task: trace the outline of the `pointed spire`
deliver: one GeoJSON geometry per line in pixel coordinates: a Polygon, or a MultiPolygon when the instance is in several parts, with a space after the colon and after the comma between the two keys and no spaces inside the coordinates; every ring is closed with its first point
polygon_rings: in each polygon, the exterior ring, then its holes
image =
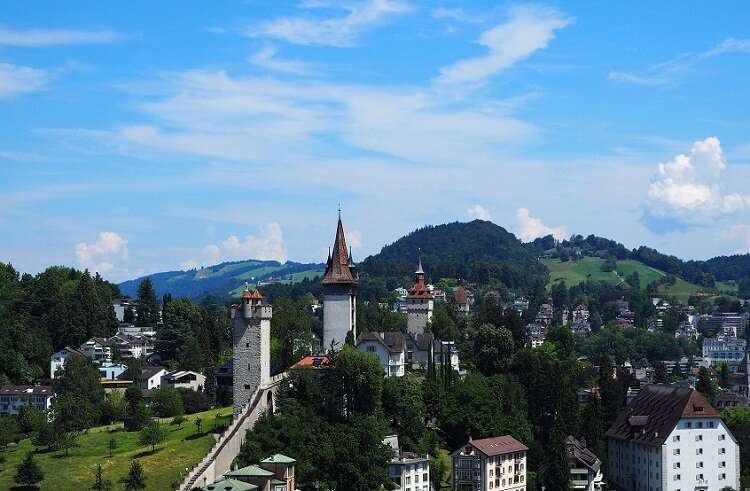
{"type": "Polygon", "coordinates": [[[339,215],[335,240],[323,280],[323,283],[356,283],[356,279],[352,273],[351,268],[353,265],[350,260],[350,256],[347,247],[344,231],[339,208],[339,215]]]}
{"type": "Polygon", "coordinates": [[[421,261],[421,248],[418,248],[418,268],[416,272],[414,273],[419,274],[424,274],[424,273],[421,261]]]}

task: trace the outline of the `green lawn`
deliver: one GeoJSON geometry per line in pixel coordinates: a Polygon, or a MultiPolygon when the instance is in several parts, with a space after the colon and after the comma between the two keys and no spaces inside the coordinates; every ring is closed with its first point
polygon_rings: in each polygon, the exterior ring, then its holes
{"type": "MultiPolygon", "coordinates": [[[[601,271],[601,266],[605,260],[595,257],[585,257],[577,261],[562,262],[557,259],[545,259],[541,261],[548,267],[550,274],[550,280],[548,287],[558,281],[564,281],[567,287],[571,287],[585,281],[589,278],[594,281],[603,281],[614,284],[618,284],[635,271],[639,274],[641,288],[665,275],[665,273],[635,260],[625,260],[617,261],[619,276],[614,273],[601,271]]],[[[675,298],[684,302],[692,295],[702,293],[709,297],[717,295],[717,291],[731,293],[737,288],[718,281],[716,290],[710,290],[684,280],[678,277],[674,285],[663,285],[659,287],[659,294],[675,298]]]]}
{"type": "MultiPolygon", "coordinates": [[[[140,446],[138,432],[125,432],[121,424],[94,428],[79,437],[78,447],[70,451],[70,455],[66,456],[61,452],[46,452],[42,450],[35,454],[35,460],[43,470],[45,478],[41,485],[41,490],[88,490],[93,482],[97,464],[102,464],[103,476],[113,482],[115,490],[123,488],[120,481],[127,473],[131,460],[137,458],[144,467],[148,490],[162,491],[173,489],[172,483],[182,481],[181,471],[198,463],[204,457],[215,441],[211,432],[215,424],[228,425],[232,412],[232,408],[221,408],[188,416],[182,430],[169,424],[170,419],[162,420],[168,430],[167,440],[158,446],[155,453],[151,454],[150,447],[140,446]],[[111,438],[116,438],[118,446],[109,459],[108,443],[111,438]],[[202,434],[197,434],[194,419],[199,416],[202,421],[202,434]]],[[[25,438],[15,448],[11,447],[3,453],[7,459],[0,467],[0,489],[12,489],[17,465],[28,451],[35,450],[30,440],[25,438]]]]}
{"type": "Polygon", "coordinates": [[[590,279],[594,281],[602,281],[615,284],[618,284],[623,280],[613,272],[605,272],[601,271],[602,259],[593,257],[584,257],[577,261],[572,261],[562,262],[557,259],[545,259],[542,261],[550,271],[550,284],[559,281],[564,281],[567,287],[571,287],[590,279]]]}

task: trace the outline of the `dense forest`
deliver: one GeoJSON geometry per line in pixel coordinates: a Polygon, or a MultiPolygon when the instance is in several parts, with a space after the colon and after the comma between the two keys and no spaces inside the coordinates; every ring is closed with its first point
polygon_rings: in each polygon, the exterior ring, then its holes
{"type": "Polygon", "coordinates": [[[503,285],[508,288],[530,292],[546,284],[546,269],[537,260],[536,256],[520,243],[517,238],[503,228],[489,221],[476,220],[468,223],[457,222],[421,228],[384,247],[380,253],[366,258],[360,265],[360,271],[364,277],[396,280],[400,285],[411,280],[420,255],[427,276],[436,281],[442,278],[452,278],[483,285],[503,285]]]}
{"type": "Polygon", "coordinates": [[[87,271],[81,272],[68,267],[54,266],[34,276],[27,274],[20,275],[10,264],[0,263],[0,383],[31,383],[49,375],[50,354],[66,345],[77,346],[93,336],[112,336],[117,330],[117,321],[111,302],[119,293],[118,287],[104,280],[97,274],[92,277],[87,271]]]}

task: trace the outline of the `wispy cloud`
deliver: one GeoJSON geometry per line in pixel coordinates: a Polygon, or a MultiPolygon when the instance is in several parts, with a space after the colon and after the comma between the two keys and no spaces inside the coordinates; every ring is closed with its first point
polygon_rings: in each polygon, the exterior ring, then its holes
{"type": "Polygon", "coordinates": [[[0,45],[6,46],[23,47],[42,47],[59,45],[82,44],[107,43],[113,42],[118,40],[122,37],[115,31],[106,29],[102,30],[79,30],[57,29],[16,29],[0,26],[0,45]]]}
{"type": "Polygon", "coordinates": [[[674,58],[651,66],[643,70],[634,72],[613,70],[609,72],[608,78],[613,81],[652,86],[663,85],[675,82],[691,68],[702,62],[721,55],[733,53],[750,53],[750,40],[730,38],[715,46],[702,52],[684,53],[674,58]]]}
{"type": "Polygon", "coordinates": [[[468,13],[464,10],[460,8],[454,8],[438,7],[431,12],[432,17],[436,19],[471,23],[482,22],[483,18],[481,16],[468,13]]]}
{"type": "Polygon", "coordinates": [[[487,220],[491,220],[491,215],[488,209],[481,205],[477,204],[472,207],[466,210],[467,215],[472,219],[487,220]]]}
{"type": "Polygon", "coordinates": [[[212,265],[223,261],[252,259],[263,260],[274,260],[284,263],[287,259],[287,254],[284,245],[284,240],[281,226],[274,221],[260,227],[257,235],[247,235],[242,239],[235,235],[229,235],[225,240],[218,244],[209,244],[202,249],[200,259],[190,259],[179,263],[182,269],[192,269],[202,265],[212,265]]]}
{"type": "Polygon", "coordinates": [[[307,76],[314,75],[315,72],[309,64],[301,61],[283,59],[276,56],[278,51],[274,46],[267,46],[250,56],[249,61],[253,64],[261,68],[277,72],[307,76]]]}
{"type": "Polygon", "coordinates": [[[440,69],[441,74],[435,80],[441,84],[478,84],[530,56],[535,52],[546,47],[555,36],[556,31],[565,27],[571,23],[571,19],[553,9],[526,5],[511,8],[509,20],[482,33],[477,42],[488,49],[487,53],[481,56],[462,60],[440,69]]]}
{"type": "Polygon", "coordinates": [[[52,79],[51,75],[48,71],[25,66],[14,65],[6,63],[0,63],[0,98],[7,98],[26,93],[33,92],[43,89],[46,84],[52,79]]]}
{"type": "MultiPolygon", "coordinates": [[[[340,7],[347,12],[343,16],[324,18],[315,18],[307,16],[287,17],[282,17],[263,24],[259,27],[250,29],[246,32],[252,36],[273,38],[295,44],[308,45],[319,45],[339,47],[346,47],[354,45],[361,33],[384,22],[390,17],[408,12],[411,8],[409,4],[400,0],[370,0],[352,5],[344,4],[340,7]]],[[[306,6],[317,8],[317,4],[313,6],[306,6]]]]}

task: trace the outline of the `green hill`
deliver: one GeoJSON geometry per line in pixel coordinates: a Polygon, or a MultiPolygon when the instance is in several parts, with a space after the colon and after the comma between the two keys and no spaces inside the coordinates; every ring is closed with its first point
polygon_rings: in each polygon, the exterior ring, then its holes
{"type": "MultiPolygon", "coordinates": [[[[587,256],[575,261],[569,261],[563,262],[558,259],[543,259],[542,263],[547,267],[550,273],[548,287],[559,281],[565,282],[566,286],[571,287],[588,280],[597,281],[602,281],[612,284],[620,284],[625,282],[625,278],[635,272],[639,275],[641,288],[645,289],[646,285],[654,281],[667,277],[667,273],[632,259],[617,260],[617,271],[602,271],[603,258],[587,256]]],[[[684,301],[692,295],[701,294],[708,296],[715,296],[721,292],[731,294],[736,288],[721,282],[717,283],[715,288],[708,288],[687,281],[677,276],[673,285],[660,285],[658,289],[659,294],[674,297],[684,301]]]]}
{"type": "Polygon", "coordinates": [[[135,297],[140,283],[146,277],[150,278],[158,295],[169,293],[174,297],[185,297],[197,299],[209,294],[221,298],[238,295],[244,287],[245,281],[252,284],[265,281],[276,281],[284,283],[292,283],[301,281],[305,278],[311,279],[324,273],[324,265],[313,263],[298,263],[290,261],[283,264],[273,261],[245,260],[247,261],[227,262],[195,270],[185,271],[173,271],[153,274],[127,281],[119,285],[123,295],[135,297]]]}
{"type": "Polygon", "coordinates": [[[420,228],[382,248],[380,253],[366,258],[360,266],[360,271],[371,277],[403,279],[412,277],[420,255],[428,279],[455,278],[484,285],[499,281],[508,287],[523,290],[530,290],[546,280],[546,271],[532,250],[524,246],[511,232],[489,221],[475,220],[467,223],[457,222],[420,228]]]}

